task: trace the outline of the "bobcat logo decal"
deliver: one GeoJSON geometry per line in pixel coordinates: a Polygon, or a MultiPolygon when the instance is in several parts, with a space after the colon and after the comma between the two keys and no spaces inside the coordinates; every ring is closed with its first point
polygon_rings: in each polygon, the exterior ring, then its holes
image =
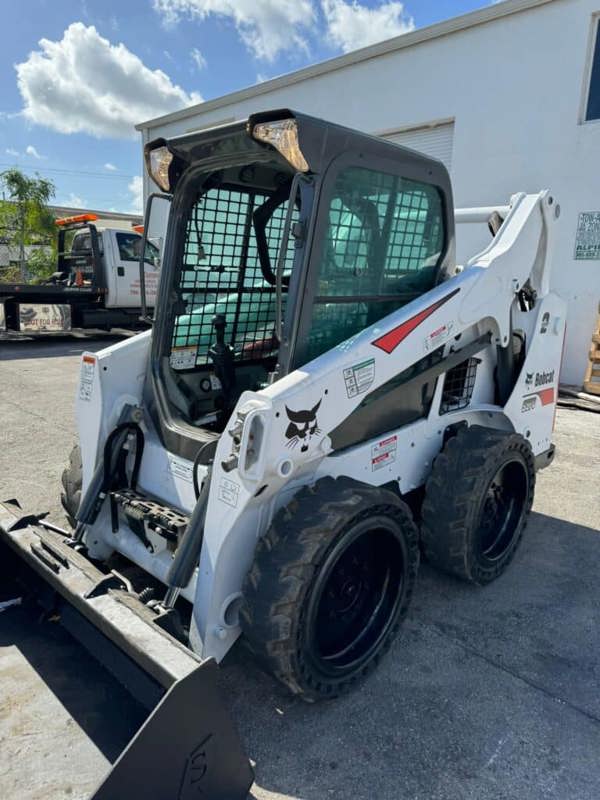
{"type": "Polygon", "coordinates": [[[318,426],[317,413],[322,401],[322,397],[317,404],[310,409],[296,411],[289,409],[286,405],[286,412],[290,422],[284,434],[288,440],[286,447],[295,448],[300,441],[301,443],[301,452],[306,452],[309,448],[309,444],[312,437],[317,435],[322,431],[318,426]]]}

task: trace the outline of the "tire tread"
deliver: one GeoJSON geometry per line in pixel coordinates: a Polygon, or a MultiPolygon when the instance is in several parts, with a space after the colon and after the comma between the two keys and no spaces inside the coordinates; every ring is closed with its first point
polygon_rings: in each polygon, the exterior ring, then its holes
{"type": "Polygon", "coordinates": [[[408,608],[418,566],[418,533],[408,506],[394,493],[345,478],[324,478],[312,486],[301,489],[288,505],[279,511],[256,547],[254,561],[243,585],[244,602],[241,613],[241,624],[247,645],[260,664],[293,692],[310,701],[343,694],[375,668],[384,651],[388,649],[408,608]],[[320,562],[333,542],[344,528],[373,513],[391,515],[405,533],[409,552],[409,573],[408,588],[397,620],[379,651],[358,676],[354,675],[343,681],[315,683],[297,647],[297,633],[302,622],[303,604],[320,562]]]}
{"type": "Polygon", "coordinates": [[[473,425],[458,430],[435,460],[427,484],[422,509],[421,541],[425,558],[438,569],[473,583],[485,584],[499,576],[512,560],[520,542],[533,501],[535,478],[534,458],[528,441],[518,434],[473,425]],[[481,498],[481,492],[487,489],[487,478],[504,455],[511,452],[523,461],[528,475],[528,493],[519,531],[508,552],[495,567],[485,570],[473,559],[470,548],[470,536],[481,498]]]}

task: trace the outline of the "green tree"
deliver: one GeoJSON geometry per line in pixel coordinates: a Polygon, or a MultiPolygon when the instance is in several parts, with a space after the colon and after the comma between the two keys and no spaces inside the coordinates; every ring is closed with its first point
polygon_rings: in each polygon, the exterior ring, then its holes
{"type": "Polygon", "coordinates": [[[28,272],[25,247],[29,244],[54,245],[54,218],[47,205],[55,193],[55,187],[52,181],[41,177],[38,173],[33,177],[29,177],[15,167],[0,173],[0,184],[6,197],[0,208],[0,227],[2,231],[2,237],[7,244],[18,249],[21,280],[26,281],[28,272]]]}
{"type": "Polygon", "coordinates": [[[37,247],[28,255],[27,262],[27,270],[30,276],[33,276],[32,283],[38,283],[51,276],[56,270],[56,257],[54,248],[50,246],[37,247]]]}

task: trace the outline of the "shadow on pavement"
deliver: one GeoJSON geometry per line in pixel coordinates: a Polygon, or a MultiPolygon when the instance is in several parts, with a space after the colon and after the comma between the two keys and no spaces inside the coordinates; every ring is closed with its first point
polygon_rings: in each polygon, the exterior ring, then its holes
{"type": "Polygon", "coordinates": [[[74,356],[86,351],[95,352],[123,340],[128,337],[124,335],[118,335],[112,334],[77,335],[67,335],[55,336],[44,339],[6,339],[0,338],[0,361],[48,358],[74,356]]]}
{"type": "MultiPolygon", "coordinates": [[[[341,699],[317,705],[306,705],[261,672],[239,644],[221,666],[221,685],[249,756],[257,762],[256,798],[299,797],[304,799],[396,800],[400,797],[473,799],[512,797],[593,799],[600,784],[600,768],[594,756],[600,749],[600,700],[598,696],[600,619],[597,579],[600,532],[539,514],[533,514],[522,546],[510,570],[487,588],[473,587],[437,573],[424,564],[407,621],[387,657],[360,689],[341,699]]],[[[113,762],[146,715],[113,678],[56,624],[37,622],[34,609],[19,608],[0,614],[0,647],[15,646],[101,751],[113,762]]],[[[189,714],[202,714],[202,708],[191,708],[189,714]]]]}
{"type": "Polygon", "coordinates": [[[16,648],[87,736],[110,762],[114,762],[147,716],[146,710],[135,702],[131,697],[98,662],[89,655],[59,624],[42,621],[38,607],[24,607],[9,610],[0,615],[0,648],[10,646],[16,648]]]}

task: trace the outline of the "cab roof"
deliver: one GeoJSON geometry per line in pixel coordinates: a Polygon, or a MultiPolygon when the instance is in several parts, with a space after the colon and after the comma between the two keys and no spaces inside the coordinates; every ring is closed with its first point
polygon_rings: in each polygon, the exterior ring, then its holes
{"type": "Polygon", "coordinates": [[[224,125],[167,139],[156,139],[146,145],[146,152],[165,145],[175,157],[169,174],[172,188],[187,167],[202,161],[218,161],[230,154],[247,151],[251,160],[278,160],[290,170],[290,166],[273,146],[254,140],[252,132],[257,123],[288,119],[295,119],[297,126],[299,147],[308,164],[310,173],[323,173],[334,159],[344,153],[355,153],[365,160],[365,167],[369,167],[369,161],[384,159],[402,163],[406,168],[406,177],[412,177],[411,173],[446,190],[450,185],[448,173],[441,161],[387,140],[289,109],[275,109],[250,115],[247,119],[224,125]]]}

